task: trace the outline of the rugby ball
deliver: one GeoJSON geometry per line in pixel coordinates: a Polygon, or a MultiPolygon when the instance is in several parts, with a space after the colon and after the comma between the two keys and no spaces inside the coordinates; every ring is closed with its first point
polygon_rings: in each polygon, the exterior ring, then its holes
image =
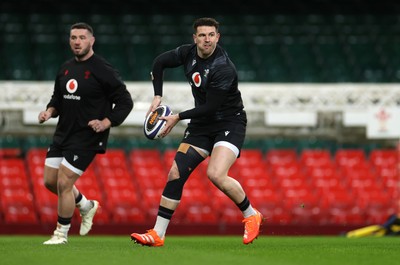
{"type": "Polygon", "coordinates": [[[165,105],[161,105],[156,108],[156,110],[149,114],[146,118],[144,122],[144,133],[147,138],[151,140],[155,140],[163,138],[160,134],[166,122],[165,120],[160,120],[159,117],[172,115],[172,111],[171,111],[170,107],[169,107],[165,105]]]}

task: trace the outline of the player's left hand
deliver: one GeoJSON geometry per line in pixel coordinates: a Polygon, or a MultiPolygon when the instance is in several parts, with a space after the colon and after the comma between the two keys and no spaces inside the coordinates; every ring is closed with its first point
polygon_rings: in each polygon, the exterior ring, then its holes
{"type": "Polygon", "coordinates": [[[102,132],[106,130],[110,127],[111,123],[107,118],[101,121],[96,119],[97,120],[93,120],[89,121],[88,126],[92,128],[96,133],[102,132]]]}

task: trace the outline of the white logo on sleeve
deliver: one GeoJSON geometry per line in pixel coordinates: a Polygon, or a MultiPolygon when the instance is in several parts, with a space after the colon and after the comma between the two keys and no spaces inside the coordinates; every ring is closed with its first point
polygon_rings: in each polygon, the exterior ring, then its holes
{"type": "Polygon", "coordinates": [[[228,136],[230,132],[231,131],[225,131],[225,136],[228,136]]]}
{"type": "Polygon", "coordinates": [[[80,158],[76,155],[74,155],[73,160],[74,161],[78,160],[80,158]]]}

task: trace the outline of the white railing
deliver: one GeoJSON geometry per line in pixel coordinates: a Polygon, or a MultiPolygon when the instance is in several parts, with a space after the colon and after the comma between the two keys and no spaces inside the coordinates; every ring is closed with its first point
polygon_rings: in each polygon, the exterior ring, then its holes
{"type": "MultiPolygon", "coordinates": [[[[396,106],[400,105],[400,84],[287,84],[281,83],[277,84],[261,83],[242,83],[239,87],[241,91],[246,108],[249,112],[272,109],[290,109],[322,111],[341,111],[345,109],[356,109],[365,108],[378,105],[387,106],[396,106]]],[[[39,108],[44,108],[48,102],[52,93],[53,87],[53,82],[9,81],[0,81],[0,110],[39,108]]],[[[164,85],[164,96],[163,101],[178,110],[182,110],[193,106],[193,102],[189,85],[185,83],[180,83],[166,82],[164,85]]],[[[127,86],[132,95],[135,105],[136,110],[147,109],[153,95],[151,82],[127,82],[127,86]]]]}
{"type": "MultiPolygon", "coordinates": [[[[367,112],[368,108],[376,106],[400,107],[400,84],[306,84],[266,83],[241,83],[239,86],[249,118],[249,127],[263,132],[267,126],[265,122],[267,113],[277,113],[281,111],[286,113],[312,112],[320,114],[339,112],[367,112]]],[[[0,115],[7,121],[15,122],[14,118],[7,118],[13,111],[16,118],[15,112],[22,111],[24,119],[21,124],[26,125],[37,123],[37,113],[47,105],[53,91],[53,82],[49,81],[44,82],[24,81],[0,81],[0,115]]],[[[123,126],[132,128],[141,126],[146,112],[153,97],[153,91],[151,82],[127,82],[127,87],[133,98],[135,105],[134,109],[123,126]]],[[[188,83],[165,82],[163,103],[170,105],[175,113],[193,107],[193,100],[188,83]]]]}

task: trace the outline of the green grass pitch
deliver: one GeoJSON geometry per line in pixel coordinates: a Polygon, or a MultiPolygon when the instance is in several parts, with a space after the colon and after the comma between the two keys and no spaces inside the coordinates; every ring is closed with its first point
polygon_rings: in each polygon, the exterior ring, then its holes
{"type": "Polygon", "coordinates": [[[26,265],[46,264],[69,265],[73,264],[96,265],[128,264],[175,265],[185,264],[190,265],[232,265],[239,264],[252,265],[257,264],[294,265],[384,265],[399,264],[400,256],[400,237],[377,237],[354,239],[348,239],[344,237],[306,236],[260,236],[253,244],[243,245],[240,236],[167,236],[164,247],[154,248],[140,246],[131,241],[129,236],[93,236],[81,237],[74,235],[70,236],[68,245],[42,246],[43,241],[47,240],[49,236],[2,236],[0,238],[0,256],[1,264],[13,265],[28,264],[26,265]]]}

